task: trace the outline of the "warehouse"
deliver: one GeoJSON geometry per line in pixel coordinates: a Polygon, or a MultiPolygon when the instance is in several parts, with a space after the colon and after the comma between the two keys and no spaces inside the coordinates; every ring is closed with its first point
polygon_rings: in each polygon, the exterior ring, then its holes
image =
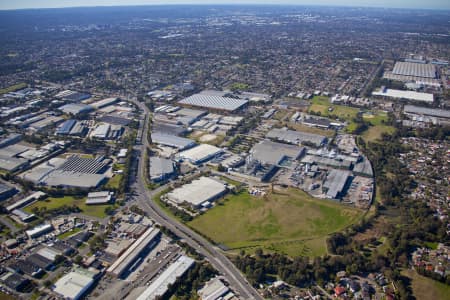
{"type": "Polygon", "coordinates": [[[192,147],[196,145],[196,143],[192,140],[185,138],[167,134],[161,133],[152,133],[151,137],[152,143],[158,144],[171,147],[176,148],[180,150],[184,150],[192,147]]]}
{"type": "Polygon", "coordinates": [[[351,169],[352,161],[343,159],[332,158],[326,157],[307,154],[304,158],[300,159],[302,163],[310,165],[315,164],[322,166],[343,169],[347,170],[351,169]]]}
{"type": "Polygon", "coordinates": [[[361,176],[372,178],[373,176],[373,171],[371,163],[367,158],[363,156],[361,160],[357,163],[355,165],[353,169],[353,173],[356,175],[361,176]]]}
{"type": "Polygon", "coordinates": [[[85,203],[88,205],[107,204],[112,202],[114,194],[114,192],[106,191],[102,191],[100,192],[94,192],[88,193],[88,195],[85,203]]]}
{"type": "Polygon", "coordinates": [[[68,157],[65,161],[58,169],[64,171],[78,172],[85,173],[94,174],[103,173],[106,169],[110,162],[110,160],[103,157],[105,156],[99,156],[95,158],[82,157],[77,155],[73,155],[68,157]]]}
{"type": "Polygon", "coordinates": [[[69,119],[64,122],[59,126],[58,127],[55,134],[58,135],[69,135],[72,129],[77,122],[77,121],[73,119],[69,119]]]}
{"type": "Polygon", "coordinates": [[[152,135],[157,133],[161,134],[178,136],[180,135],[184,135],[187,131],[187,129],[181,126],[162,122],[158,122],[157,120],[154,120],[152,128],[152,135]]]}
{"type": "Polygon", "coordinates": [[[89,99],[91,96],[90,94],[77,92],[76,91],[66,90],[55,95],[56,98],[60,98],[65,100],[75,102],[79,102],[83,100],[89,99]]]}
{"type": "Polygon", "coordinates": [[[16,143],[20,141],[22,138],[23,137],[22,134],[12,133],[6,137],[1,139],[0,142],[0,148],[2,148],[16,143]]]}
{"type": "Polygon", "coordinates": [[[206,283],[204,287],[198,291],[198,295],[200,296],[202,300],[214,300],[223,299],[221,297],[228,293],[230,290],[217,276],[206,283]]]}
{"type": "Polygon", "coordinates": [[[403,99],[415,101],[419,101],[424,102],[431,103],[435,100],[433,94],[428,93],[424,93],[411,91],[407,91],[390,89],[381,88],[381,90],[372,92],[372,95],[375,96],[386,97],[390,98],[403,99]]]}
{"type": "Polygon", "coordinates": [[[192,258],[182,255],[173,263],[154,281],[150,285],[136,300],[153,300],[158,299],[166,293],[169,287],[174,284],[176,280],[184,274],[195,262],[192,258]]]}
{"type": "Polygon", "coordinates": [[[344,194],[345,189],[350,177],[351,173],[350,171],[346,171],[334,169],[329,171],[329,172],[325,181],[323,185],[323,192],[326,193],[327,198],[332,199],[340,199],[344,194]]]}
{"type": "Polygon", "coordinates": [[[62,106],[58,108],[59,110],[66,114],[69,114],[74,116],[85,113],[88,113],[94,110],[92,106],[83,104],[77,104],[67,104],[62,106]]]}
{"type": "Polygon", "coordinates": [[[427,78],[436,78],[436,68],[435,66],[431,64],[427,64],[407,62],[396,62],[396,63],[393,69],[392,73],[398,75],[411,76],[427,78]]]}
{"type": "Polygon", "coordinates": [[[49,116],[37,122],[30,124],[29,129],[30,131],[35,132],[40,132],[54,125],[64,121],[65,120],[61,117],[57,116],[49,116]]]}
{"type": "Polygon", "coordinates": [[[169,178],[175,174],[174,163],[169,159],[162,158],[158,157],[150,157],[149,163],[149,167],[150,179],[155,182],[157,182],[165,180],[169,178]]]}
{"type": "Polygon", "coordinates": [[[204,94],[200,93],[201,94],[196,94],[177,102],[181,105],[186,106],[205,108],[212,110],[228,112],[234,112],[240,110],[248,106],[248,101],[244,100],[226,97],[213,95],[204,94]]]}
{"type": "Polygon", "coordinates": [[[167,200],[177,205],[186,203],[190,205],[195,209],[198,209],[203,207],[207,207],[215,200],[224,195],[227,191],[227,187],[222,183],[216,180],[212,179],[208,177],[202,177],[195,180],[188,184],[186,184],[179,188],[175,189],[166,195],[167,200]]]}
{"type": "Polygon", "coordinates": [[[102,174],[95,174],[76,172],[67,171],[55,170],[40,180],[40,184],[56,187],[73,188],[77,187],[83,189],[96,188],[105,182],[106,176],[102,174]]]}
{"type": "Polygon", "coordinates": [[[185,151],[179,153],[179,157],[192,163],[193,164],[200,164],[209,160],[222,153],[224,151],[223,150],[217,147],[207,144],[200,144],[200,145],[185,151]]]}
{"type": "Polygon", "coordinates": [[[40,236],[49,232],[53,231],[53,226],[50,224],[44,224],[46,223],[39,225],[29,230],[26,230],[26,233],[29,238],[36,238],[40,236]]]}
{"type": "Polygon", "coordinates": [[[19,170],[27,166],[30,163],[26,160],[21,158],[12,157],[8,156],[0,155],[0,169],[2,169],[8,172],[14,172],[19,170]]]}
{"type": "Polygon", "coordinates": [[[91,134],[90,136],[94,138],[102,139],[106,139],[107,138],[109,134],[111,129],[111,125],[109,124],[101,124],[97,126],[91,134]]]}
{"type": "Polygon", "coordinates": [[[274,142],[268,140],[264,140],[254,146],[250,152],[251,159],[256,160],[264,164],[276,165],[280,165],[285,159],[289,159],[296,160],[305,153],[305,148],[294,145],[291,145],[274,142]]]}
{"type": "Polygon", "coordinates": [[[405,105],[404,109],[404,113],[407,115],[412,115],[412,116],[416,115],[427,116],[445,119],[450,119],[450,112],[449,110],[437,109],[422,107],[410,105],[405,105]]]}
{"type": "Polygon", "coordinates": [[[158,241],[160,234],[160,230],[154,227],[150,228],[138,239],[107,269],[107,272],[116,277],[123,277],[132,265],[142,254],[146,249],[152,248],[158,241]]]}
{"type": "Polygon", "coordinates": [[[6,200],[16,194],[19,191],[14,187],[12,187],[2,183],[0,183],[0,201],[6,200]]]}
{"type": "Polygon", "coordinates": [[[46,193],[39,191],[38,191],[12,204],[7,207],[6,208],[7,211],[10,212],[14,210],[25,206],[37,200],[44,198],[46,195],[46,193]]]}
{"type": "Polygon", "coordinates": [[[281,141],[292,144],[299,145],[313,145],[319,147],[327,143],[327,139],[325,136],[314,134],[309,133],[290,130],[286,128],[278,129],[279,128],[274,128],[267,133],[266,137],[272,139],[281,141]]]}
{"type": "Polygon", "coordinates": [[[94,284],[97,273],[89,270],[78,267],[73,270],[69,273],[60,278],[54,285],[53,290],[56,293],[60,295],[65,299],[76,300],[82,298],[84,294],[88,291],[90,287],[94,284]]]}
{"type": "Polygon", "coordinates": [[[90,105],[96,109],[100,109],[113,104],[117,102],[118,102],[119,98],[113,97],[109,98],[107,98],[100,100],[96,102],[91,103],[90,105]]]}

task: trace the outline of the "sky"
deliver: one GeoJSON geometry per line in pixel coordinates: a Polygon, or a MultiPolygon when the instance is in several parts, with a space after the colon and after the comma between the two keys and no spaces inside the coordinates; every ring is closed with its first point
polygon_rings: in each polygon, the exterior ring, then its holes
{"type": "Polygon", "coordinates": [[[0,0],[0,10],[11,9],[36,8],[54,8],[69,7],[92,6],[107,6],[130,5],[150,5],[173,4],[283,4],[306,5],[350,6],[404,8],[444,9],[450,10],[450,1],[448,0],[358,0],[268,0],[164,0],[83,0],[0,0]]]}

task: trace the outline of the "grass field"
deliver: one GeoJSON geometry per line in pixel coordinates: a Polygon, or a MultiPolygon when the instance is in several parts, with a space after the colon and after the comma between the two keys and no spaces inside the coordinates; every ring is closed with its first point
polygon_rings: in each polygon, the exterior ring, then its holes
{"type": "Polygon", "coordinates": [[[0,94],[3,94],[17,91],[27,87],[27,84],[25,83],[18,83],[20,84],[13,85],[6,88],[0,89],[0,94]]]}
{"type": "Polygon", "coordinates": [[[251,251],[259,247],[269,251],[284,253],[293,256],[299,255],[308,256],[314,256],[326,254],[326,237],[331,233],[341,230],[359,219],[362,214],[360,210],[348,207],[326,200],[315,199],[302,191],[294,189],[289,189],[262,197],[254,197],[245,192],[235,195],[228,195],[223,204],[217,205],[207,212],[187,224],[219,244],[223,244],[231,250],[238,250],[242,249],[251,251]]]}
{"type": "Polygon", "coordinates": [[[358,115],[359,109],[357,108],[341,105],[330,104],[328,97],[321,96],[317,96],[312,99],[312,103],[308,110],[310,112],[320,113],[321,116],[328,117],[333,116],[337,116],[340,120],[347,121],[348,124],[347,129],[350,132],[356,128],[356,124],[352,120],[358,115]],[[330,111],[329,109],[333,109],[330,111]]]}
{"type": "Polygon", "coordinates": [[[401,273],[406,276],[412,280],[412,285],[413,293],[417,300],[426,300],[430,299],[437,300],[445,300],[449,299],[450,291],[450,286],[440,282],[431,279],[420,275],[413,270],[408,269],[401,273]]]}
{"type": "Polygon", "coordinates": [[[47,198],[47,199],[35,202],[29,206],[23,209],[27,212],[32,213],[33,208],[37,207],[40,208],[45,207],[49,210],[56,209],[61,207],[65,205],[70,206],[75,205],[81,209],[83,214],[91,216],[100,218],[104,218],[107,216],[105,212],[105,207],[113,207],[113,205],[85,205],[85,198],[77,199],[71,196],[65,196],[59,198],[51,197],[47,198]]]}
{"type": "Polygon", "coordinates": [[[357,108],[341,105],[336,105],[330,103],[327,97],[318,96],[312,99],[312,103],[308,111],[320,112],[322,116],[336,115],[339,118],[345,120],[350,121],[358,115],[359,109],[357,108]],[[332,111],[329,111],[329,108],[332,108],[332,111]]]}
{"type": "Polygon", "coordinates": [[[123,176],[123,174],[114,174],[114,176],[108,180],[108,181],[105,186],[105,189],[118,189],[122,178],[123,176]]]}
{"type": "Polygon", "coordinates": [[[365,141],[372,141],[379,140],[382,136],[383,133],[387,133],[390,134],[394,132],[395,128],[391,126],[387,125],[376,125],[370,127],[365,131],[363,132],[362,136],[365,141]]]}

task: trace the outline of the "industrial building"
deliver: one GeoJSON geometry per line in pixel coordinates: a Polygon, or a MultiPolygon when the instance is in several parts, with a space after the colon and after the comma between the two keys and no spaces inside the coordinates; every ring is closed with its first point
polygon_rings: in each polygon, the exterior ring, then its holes
{"type": "Polygon", "coordinates": [[[12,212],[14,210],[25,206],[33,202],[43,198],[46,196],[46,193],[39,191],[37,191],[30,195],[6,207],[6,209],[8,212],[12,212]]]}
{"type": "Polygon", "coordinates": [[[156,245],[158,239],[160,235],[160,230],[155,227],[150,228],[129,247],[107,270],[108,273],[114,276],[119,277],[123,277],[127,272],[132,265],[142,254],[142,253],[156,245]]]}
{"type": "Polygon", "coordinates": [[[156,182],[162,181],[167,179],[174,175],[175,173],[174,163],[172,160],[158,157],[150,157],[149,162],[149,170],[150,180],[156,182]]]}
{"type": "Polygon", "coordinates": [[[333,158],[315,155],[306,154],[301,160],[302,163],[310,165],[316,164],[320,166],[323,166],[335,168],[348,170],[350,169],[352,165],[352,161],[347,159],[333,158]]]}
{"type": "Polygon", "coordinates": [[[157,133],[161,134],[170,135],[176,136],[183,135],[187,132],[187,129],[182,126],[163,122],[159,122],[156,120],[154,120],[152,128],[152,135],[157,133]]]}
{"type": "Polygon", "coordinates": [[[438,118],[443,119],[449,119],[450,121],[450,112],[449,110],[439,109],[435,109],[417,106],[409,105],[405,105],[404,108],[404,114],[411,116],[425,116],[438,118]]]}
{"type": "Polygon", "coordinates": [[[78,103],[74,103],[72,104],[67,104],[60,107],[57,109],[59,110],[66,114],[69,114],[75,116],[81,114],[88,113],[94,110],[94,109],[92,106],[84,104],[78,103]]]}
{"type": "Polygon", "coordinates": [[[20,141],[22,141],[21,140],[23,136],[24,135],[16,133],[12,133],[8,135],[0,140],[0,148],[2,148],[16,143],[20,141]]]}
{"type": "Polygon", "coordinates": [[[101,156],[94,158],[87,158],[76,155],[73,155],[65,159],[63,158],[53,158],[47,161],[22,174],[21,177],[36,184],[51,186],[88,188],[97,187],[103,183],[107,177],[103,174],[106,170],[111,161],[101,156]]]}
{"type": "Polygon", "coordinates": [[[28,130],[34,132],[38,133],[52,126],[64,121],[65,120],[61,117],[57,116],[48,116],[43,119],[39,121],[32,123],[29,125],[28,130]]]}
{"type": "Polygon", "coordinates": [[[29,238],[36,238],[40,236],[49,232],[53,231],[53,226],[50,224],[44,224],[46,223],[39,225],[29,230],[26,230],[26,233],[29,238]]]}
{"type": "Polygon", "coordinates": [[[106,139],[108,136],[111,129],[111,125],[106,123],[102,124],[99,124],[93,131],[90,136],[94,138],[101,139],[106,139]]]}
{"type": "Polygon", "coordinates": [[[248,104],[248,100],[244,100],[240,99],[226,97],[213,95],[199,93],[191,96],[182,100],[178,102],[180,105],[193,107],[206,108],[211,110],[227,112],[234,112],[241,109],[245,108],[248,104]]]}
{"type": "Polygon", "coordinates": [[[67,120],[58,126],[55,133],[57,135],[69,135],[72,129],[77,122],[77,121],[73,119],[68,119],[70,120],[67,120]]]}
{"type": "Polygon", "coordinates": [[[157,133],[152,133],[151,137],[152,143],[158,144],[171,147],[176,148],[180,150],[184,150],[192,147],[196,145],[196,143],[192,140],[185,138],[163,133],[161,133],[155,132],[157,133]]]}
{"type": "Polygon", "coordinates": [[[84,295],[94,283],[98,272],[93,271],[85,269],[79,267],[74,269],[69,273],[60,278],[54,285],[53,291],[58,294],[65,299],[76,300],[81,299],[84,295]]]}
{"type": "Polygon", "coordinates": [[[398,75],[411,76],[429,78],[436,78],[436,69],[435,65],[431,64],[416,63],[410,62],[396,62],[396,63],[393,69],[392,73],[398,75]]]}
{"type": "Polygon", "coordinates": [[[295,145],[291,145],[274,142],[268,140],[264,140],[254,145],[250,152],[251,159],[256,160],[263,164],[280,165],[287,159],[297,160],[299,158],[305,153],[306,149],[295,145]]]}
{"type": "Polygon", "coordinates": [[[1,183],[0,184],[0,201],[6,200],[16,194],[19,191],[14,187],[12,187],[8,185],[1,183]]]}
{"type": "Polygon", "coordinates": [[[182,159],[186,160],[192,163],[193,164],[200,164],[209,160],[222,153],[223,151],[222,149],[208,144],[201,144],[197,146],[179,153],[178,156],[182,159]]]}
{"type": "Polygon", "coordinates": [[[361,176],[372,178],[374,174],[373,173],[373,169],[370,161],[364,156],[363,156],[360,161],[356,163],[353,169],[353,173],[356,175],[361,176]]]}
{"type": "Polygon", "coordinates": [[[110,105],[114,104],[119,101],[119,98],[115,97],[110,97],[112,98],[106,98],[92,103],[89,105],[96,109],[100,109],[110,105]]]}
{"type": "Polygon", "coordinates": [[[169,202],[171,202],[176,205],[184,204],[188,204],[195,209],[199,209],[203,207],[209,207],[213,201],[222,196],[227,192],[227,187],[222,183],[218,181],[208,177],[201,177],[195,180],[188,184],[186,184],[179,188],[177,188],[170,192],[165,196],[169,202]]]}
{"type": "Polygon", "coordinates": [[[74,91],[68,90],[63,90],[54,97],[69,101],[75,102],[79,102],[83,100],[89,99],[91,96],[90,94],[86,93],[82,93],[74,91]]]}
{"type": "Polygon", "coordinates": [[[136,300],[153,300],[158,299],[166,293],[170,285],[174,284],[178,277],[182,276],[195,262],[192,258],[182,255],[173,263],[158,277],[149,286],[136,300]]]}
{"type": "Polygon", "coordinates": [[[88,205],[107,204],[112,202],[113,200],[114,192],[106,191],[102,191],[100,192],[94,192],[88,193],[88,195],[85,203],[88,205]]]}
{"type": "Polygon", "coordinates": [[[215,300],[224,299],[223,296],[224,296],[230,292],[230,290],[217,276],[206,283],[204,287],[197,292],[200,297],[201,300],[215,300]]]}
{"type": "Polygon", "coordinates": [[[350,178],[351,172],[342,170],[333,169],[330,170],[324,183],[323,184],[323,192],[326,193],[327,198],[332,199],[341,199],[344,194],[346,186],[350,178]]]}
{"type": "Polygon", "coordinates": [[[7,156],[3,155],[0,155],[0,169],[4,170],[8,172],[15,172],[25,167],[29,164],[28,160],[20,158],[7,156]]]}
{"type": "Polygon", "coordinates": [[[391,98],[402,99],[431,103],[435,100],[433,94],[410,91],[397,90],[393,89],[387,89],[382,87],[379,91],[376,91],[372,92],[372,95],[375,96],[391,98]]]}
{"type": "Polygon", "coordinates": [[[319,147],[327,143],[327,139],[325,136],[309,133],[290,130],[286,128],[278,129],[280,128],[274,128],[267,133],[266,137],[272,139],[277,140],[291,144],[298,145],[313,145],[319,147]]]}

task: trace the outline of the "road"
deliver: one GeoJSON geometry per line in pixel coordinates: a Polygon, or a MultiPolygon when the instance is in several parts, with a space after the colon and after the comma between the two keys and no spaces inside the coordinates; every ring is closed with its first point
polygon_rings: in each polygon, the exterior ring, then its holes
{"type": "Polygon", "coordinates": [[[206,257],[213,267],[217,269],[225,278],[234,290],[242,299],[263,299],[261,295],[251,286],[243,275],[222,252],[220,249],[214,246],[204,238],[185,225],[173,219],[169,216],[155,203],[152,200],[157,193],[161,191],[161,188],[151,191],[146,188],[146,183],[144,179],[144,169],[145,149],[149,147],[149,143],[147,137],[147,133],[149,129],[149,121],[150,111],[143,103],[133,100],[127,99],[144,111],[147,118],[145,121],[143,138],[140,147],[140,162],[138,165],[138,171],[136,180],[132,186],[137,193],[136,199],[141,209],[148,213],[149,217],[153,218],[156,222],[169,229],[200,253],[206,257]]]}

